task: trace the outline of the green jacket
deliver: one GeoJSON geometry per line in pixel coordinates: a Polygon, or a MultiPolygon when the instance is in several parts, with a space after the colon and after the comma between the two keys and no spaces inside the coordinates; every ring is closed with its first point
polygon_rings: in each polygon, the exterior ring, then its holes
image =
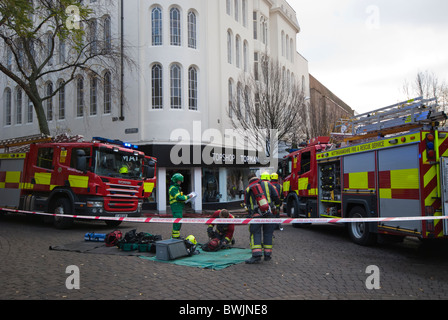
{"type": "Polygon", "coordinates": [[[183,194],[180,189],[180,186],[172,183],[170,186],[169,191],[169,201],[170,205],[181,206],[183,207],[184,206],[186,199],[187,201],[189,197],[183,194]]]}

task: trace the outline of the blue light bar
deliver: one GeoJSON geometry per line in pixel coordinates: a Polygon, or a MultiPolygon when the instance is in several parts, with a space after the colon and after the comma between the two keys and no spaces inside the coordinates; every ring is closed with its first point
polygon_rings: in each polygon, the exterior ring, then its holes
{"type": "Polygon", "coordinates": [[[128,148],[134,149],[138,149],[138,146],[133,144],[116,139],[114,140],[101,137],[93,137],[92,140],[97,140],[95,141],[106,143],[122,146],[128,148]]]}

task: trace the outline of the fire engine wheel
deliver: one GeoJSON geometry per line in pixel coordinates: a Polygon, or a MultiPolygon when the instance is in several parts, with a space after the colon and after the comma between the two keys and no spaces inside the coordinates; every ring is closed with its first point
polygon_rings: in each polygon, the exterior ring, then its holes
{"type": "MultiPolygon", "coordinates": [[[[70,214],[71,210],[70,209],[70,203],[68,199],[64,198],[60,198],[55,201],[55,202],[53,206],[53,211],[54,213],[59,215],[70,214]]],[[[73,224],[74,219],[72,218],[66,218],[58,216],[54,216],[54,226],[59,229],[66,229],[70,228],[73,224]]]]}
{"type": "MultiPolygon", "coordinates": [[[[376,234],[370,231],[368,223],[364,222],[354,222],[348,224],[348,229],[350,237],[354,243],[365,246],[373,245],[376,241],[376,234]]],[[[349,214],[349,218],[363,218],[367,217],[364,207],[357,207],[352,208],[349,214]]]]}

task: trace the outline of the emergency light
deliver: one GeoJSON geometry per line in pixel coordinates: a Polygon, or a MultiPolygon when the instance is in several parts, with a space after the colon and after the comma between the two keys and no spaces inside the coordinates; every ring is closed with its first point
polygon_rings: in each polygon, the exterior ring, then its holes
{"type": "Polygon", "coordinates": [[[123,146],[127,148],[136,149],[138,149],[138,146],[133,144],[116,139],[115,140],[99,137],[93,137],[92,140],[95,140],[100,142],[113,144],[116,145],[123,146]]]}

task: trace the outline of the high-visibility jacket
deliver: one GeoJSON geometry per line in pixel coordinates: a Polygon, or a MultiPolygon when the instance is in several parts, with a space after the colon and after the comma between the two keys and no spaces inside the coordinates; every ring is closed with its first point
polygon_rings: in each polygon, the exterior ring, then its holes
{"type": "Polygon", "coordinates": [[[183,194],[181,191],[180,186],[176,184],[172,184],[169,189],[169,201],[170,205],[181,206],[183,207],[186,200],[188,200],[188,196],[184,195],[183,194]]]}

